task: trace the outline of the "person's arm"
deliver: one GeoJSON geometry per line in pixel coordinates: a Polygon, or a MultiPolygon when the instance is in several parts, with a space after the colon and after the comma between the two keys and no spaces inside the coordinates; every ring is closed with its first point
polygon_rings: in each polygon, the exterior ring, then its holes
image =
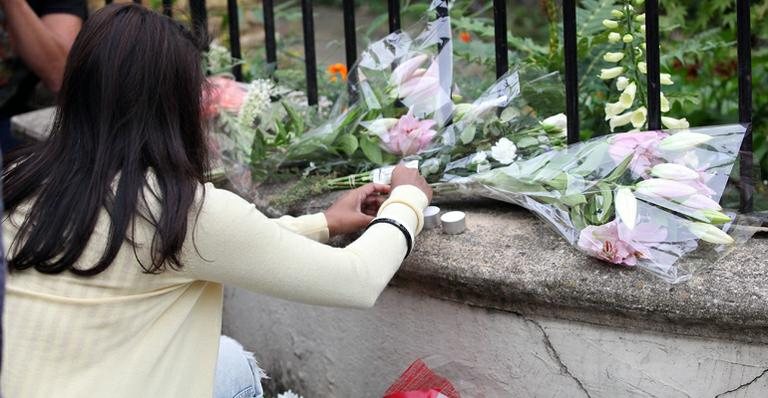
{"type": "MultiPolygon", "coordinates": [[[[345,248],[334,248],[311,240],[287,230],[277,222],[266,217],[251,204],[232,193],[207,186],[205,198],[194,229],[194,245],[185,248],[183,273],[193,278],[237,286],[256,292],[305,303],[321,305],[353,307],[371,307],[399,267],[406,253],[406,241],[401,231],[392,225],[384,224],[373,225],[357,240],[345,248]]],[[[381,206],[380,216],[395,219],[417,234],[422,221],[421,212],[428,204],[428,198],[420,189],[409,185],[403,185],[393,190],[389,202],[381,206]]]]}
{"type": "Polygon", "coordinates": [[[62,83],[64,70],[68,53],[82,25],[82,20],[79,16],[63,13],[53,13],[38,17],[26,0],[0,0],[6,19],[6,29],[11,39],[15,50],[30,70],[40,78],[47,88],[54,92],[58,92],[62,83]]]}

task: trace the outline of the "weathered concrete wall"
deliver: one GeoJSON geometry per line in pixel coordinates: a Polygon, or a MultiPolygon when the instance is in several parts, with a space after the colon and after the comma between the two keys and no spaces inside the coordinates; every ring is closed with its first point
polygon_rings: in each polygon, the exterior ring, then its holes
{"type": "Polygon", "coordinates": [[[380,397],[390,383],[416,358],[439,354],[473,368],[467,378],[479,378],[479,383],[495,383],[501,390],[485,397],[705,397],[768,397],[768,345],[742,343],[591,325],[584,323],[484,309],[428,297],[400,288],[388,288],[373,309],[366,311],[322,308],[291,303],[235,289],[227,290],[223,332],[238,339],[254,352],[278,385],[300,391],[306,397],[380,397]]]}

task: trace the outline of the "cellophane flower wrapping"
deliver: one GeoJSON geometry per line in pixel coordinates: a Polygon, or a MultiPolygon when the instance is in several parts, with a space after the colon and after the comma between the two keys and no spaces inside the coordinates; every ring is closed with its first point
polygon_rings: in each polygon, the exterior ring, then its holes
{"type": "Polygon", "coordinates": [[[500,386],[498,382],[487,376],[488,371],[483,371],[477,365],[447,358],[439,354],[418,359],[412,363],[388,389],[383,395],[384,398],[496,398],[508,397],[508,393],[500,386]]]}
{"type": "Polygon", "coordinates": [[[728,251],[734,244],[746,240],[755,230],[749,219],[723,209],[717,204],[724,191],[746,130],[741,124],[676,130],[636,132],[605,135],[484,172],[463,176],[446,174],[436,188],[438,195],[454,193],[463,196],[483,196],[519,205],[531,211],[552,226],[566,241],[586,254],[606,262],[646,270],[670,283],[678,283],[689,279],[696,268],[693,262],[680,262],[683,257],[712,259],[728,251]]]}

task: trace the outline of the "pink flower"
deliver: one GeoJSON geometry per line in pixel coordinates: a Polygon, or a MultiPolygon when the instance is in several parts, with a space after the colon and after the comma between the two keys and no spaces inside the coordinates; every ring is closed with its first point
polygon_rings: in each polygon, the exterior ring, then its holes
{"type": "Polygon", "coordinates": [[[578,242],[578,247],[594,257],[616,264],[621,264],[629,266],[635,266],[639,260],[651,258],[651,247],[655,244],[666,240],[667,233],[665,229],[652,223],[637,224],[632,230],[615,220],[600,226],[588,226],[581,231],[578,242]]]}
{"type": "Polygon", "coordinates": [[[383,148],[390,153],[401,156],[406,156],[416,154],[426,149],[429,145],[434,137],[437,133],[433,128],[437,122],[430,120],[419,120],[410,113],[402,116],[391,129],[383,133],[378,134],[381,139],[383,148]]]}
{"type": "Polygon", "coordinates": [[[228,78],[215,76],[208,79],[208,86],[203,95],[203,112],[204,116],[209,117],[215,116],[219,111],[226,111],[237,112],[242,105],[247,93],[247,85],[238,82],[228,78]]]}
{"type": "Polygon", "coordinates": [[[633,132],[617,134],[610,139],[609,153],[611,157],[617,164],[625,160],[629,155],[634,154],[633,158],[629,166],[634,175],[647,178],[651,167],[665,161],[660,157],[659,150],[659,144],[668,134],[656,131],[649,131],[647,132],[633,132]]]}
{"type": "Polygon", "coordinates": [[[414,115],[421,117],[434,112],[445,104],[448,100],[441,92],[439,69],[439,63],[432,60],[426,70],[421,66],[429,59],[427,55],[419,54],[405,61],[394,70],[390,79],[390,84],[396,88],[396,96],[401,99],[402,103],[409,108],[414,115]]]}

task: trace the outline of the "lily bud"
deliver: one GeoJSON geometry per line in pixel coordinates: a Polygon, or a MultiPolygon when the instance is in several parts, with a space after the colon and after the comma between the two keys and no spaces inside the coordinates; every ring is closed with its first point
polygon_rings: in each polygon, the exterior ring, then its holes
{"type": "Polygon", "coordinates": [[[705,210],[718,211],[723,210],[719,203],[715,201],[709,197],[705,195],[699,194],[694,194],[682,201],[681,204],[692,209],[700,210],[704,211],[705,210]]]}
{"type": "Polygon", "coordinates": [[[685,129],[690,127],[689,123],[686,118],[679,119],[668,117],[662,116],[662,124],[666,127],[670,129],[685,129]]]}
{"type": "Polygon", "coordinates": [[[618,27],[618,22],[613,20],[608,19],[604,19],[602,22],[602,23],[606,28],[610,29],[614,29],[618,27]]]}
{"type": "Polygon", "coordinates": [[[693,222],[688,225],[689,231],[699,238],[707,242],[715,244],[733,244],[734,242],[732,237],[720,229],[708,223],[693,222]]]}
{"type": "Polygon", "coordinates": [[[703,210],[701,213],[704,217],[708,219],[711,224],[720,225],[727,223],[732,221],[731,217],[719,211],[713,210],[703,210]]]}
{"type": "Polygon", "coordinates": [[[622,74],[624,72],[624,68],[620,66],[605,69],[601,69],[601,73],[599,76],[600,79],[607,80],[615,78],[622,74]]]}
{"type": "Polygon", "coordinates": [[[695,188],[677,181],[660,178],[650,178],[652,179],[644,180],[636,184],[636,192],[651,196],[670,198],[675,198],[686,197],[694,194],[697,192],[695,188]]]}
{"type": "Polygon", "coordinates": [[[626,55],[622,52],[608,52],[603,56],[603,60],[607,62],[617,62],[621,61],[624,57],[626,55]]]}
{"type": "Polygon", "coordinates": [[[703,144],[711,140],[712,136],[704,134],[686,131],[682,131],[663,139],[659,144],[659,148],[665,151],[681,151],[690,149],[698,145],[703,144]]]}
{"type": "Polygon", "coordinates": [[[694,180],[699,178],[699,173],[683,165],[672,163],[663,163],[654,166],[651,170],[651,176],[673,180],[694,180]]]}
{"type": "Polygon", "coordinates": [[[633,229],[636,223],[637,211],[637,200],[630,189],[626,187],[621,187],[616,190],[615,197],[615,210],[618,217],[629,229],[633,229]]]}
{"type": "Polygon", "coordinates": [[[611,43],[617,43],[621,40],[621,36],[619,33],[615,32],[611,32],[608,36],[608,41],[611,43]]]}

